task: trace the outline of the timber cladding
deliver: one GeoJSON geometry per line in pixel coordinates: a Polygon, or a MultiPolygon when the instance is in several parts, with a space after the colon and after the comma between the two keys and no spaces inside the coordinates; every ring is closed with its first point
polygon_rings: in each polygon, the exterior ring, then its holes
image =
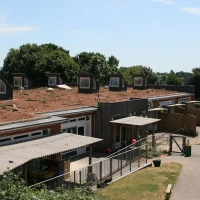
{"type": "Polygon", "coordinates": [[[185,114],[183,113],[187,114],[192,115],[196,117],[196,125],[199,126],[200,126],[200,109],[196,108],[190,109],[176,108],[174,110],[176,113],[185,114]]]}
{"type": "Polygon", "coordinates": [[[160,131],[166,131],[167,130],[166,127],[166,114],[165,114],[162,112],[158,112],[158,119],[162,119],[157,123],[157,130],[160,131]]]}
{"type": "Polygon", "coordinates": [[[186,110],[186,114],[192,115],[196,117],[197,119],[196,125],[199,126],[200,126],[200,109],[193,108],[195,109],[186,109],[185,112],[186,110]]]}
{"type": "Polygon", "coordinates": [[[184,128],[184,130],[185,134],[193,136],[195,136],[196,132],[196,128],[197,118],[193,115],[188,114],[172,113],[163,114],[165,113],[159,113],[158,118],[162,120],[159,122],[158,123],[158,130],[160,131],[164,131],[173,132],[178,130],[179,129],[184,128]]]}
{"type": "Polygon", "coordinates": [[[98,114],[96,118],[96,124],[99,124],[96,128],[96,135],[94,135],[98,138],[102,138],[103,140],[103,145],[101,142],[101,146],[99,145],[98,144],[96,149],[102,151],[106,151],[107,147],[108,149],[112,143],[112,127],[109,121],[114,120],[112,119],[116,116],[123,117],[128,117],[132,115],[139,116],[143,114],[147,114],[148,108],[148,100],[146,99],[134,99],[125,101],[120,102],[110,103],[105,103],[99,102],[98,105],[98,114]]]}

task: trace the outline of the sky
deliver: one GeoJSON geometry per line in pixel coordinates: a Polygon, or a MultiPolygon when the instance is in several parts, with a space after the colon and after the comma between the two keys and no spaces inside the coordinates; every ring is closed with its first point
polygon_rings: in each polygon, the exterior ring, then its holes
{"type": "Polygon", "coordinates": [[[89,52],[98,52],[103,54],[107,57],[113,55],[120,61],[119,66],[129,67],[135,65],[141,65],[152,68],[153,72],[170,72],[170,70],[177,72],[182,71],[187,72],[191,72],[192,68],[200,67],[200,0],[0,0],[0,67],[3,66],[3,61],[11,48],[18,49],[21,45],[29,43],[34,43],[38,44],[53,43],[70,51],[70,55],[74,56],[84,51],[89,52]]]}

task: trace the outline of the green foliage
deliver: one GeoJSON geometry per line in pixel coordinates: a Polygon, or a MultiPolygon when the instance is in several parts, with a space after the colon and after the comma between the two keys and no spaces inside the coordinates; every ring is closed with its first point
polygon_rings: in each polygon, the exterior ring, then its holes
{"type": "Polygon", "coordinates": [[[155,73],[154,73],[150,67],[146,67],[141,65],[135,65],[137,66],[127,67],[121,67],[119,68],[119,72],[122,74],[125,79],[128,85],[129,84],[133,84],[133,75],[142,75],[146,77],[149,84],[155,84],[156,80],[157,82],[157,77],[155,73]]]}
{"type": "Polygon", "coordinates": [[[171,70],[171,72],[167,75],[166,80],[166,84],[169,85],[183,85],[183,81],[184,83],[183,78],[177,77],[175,73],[171,70]]]}
{"type": "Polygon", "coordinates": [[[158,151],[151,149],[147,151],[147,158],[150,159],[154,157],[158,157],[162,155],[162,152],[158,152],[158,151]]]}
{"type": "Polygon", "coordinates": [[[35,86],[45,86],[47,83],[47,79],[46,72],[55,73],[60,73],[61,77],[67,81],[65,82],[75,82],[76,78],[76,74],[79,70],[79,67],[69,55],[69,52],[60,47],[53,44],[44,44],[40,45],[34,44],[28,44],[30,43],[20,46],[19,49],[10,49],[4,61],[4,64],[1,70],[1,75],[11,83],[12,83],[12,73],[24,73],[28,76],[35,86]]]}
{"type": "Polygon", "coordinates": [[[80,200],[98,200],[99,198],[94,196],[92,192],[88,190],[83,188],[79,188],[71,189],[63,187],[57,188],[55,191],[51,190],[46,190],[48,189],[44,187],[41,189],[35,189],[28,187],[26,187],[24,181],[19,176],[12,173],[12,172],[8,171],[1,177],[0,184],[0,199],[3,200],[59,200],[75,200],[73,199],[80,200]]]}
{"type": "Polygon", "coordinates": [[[195,68],[191,71],[193,71],[193,74],[192,75],[189,83],[195,86],[195,96],[196,98],[200,98],[200,83],[199,85],[200,81],[200,68],[195,68]]]}
{"type": "Polygon", "coordinates": [[[93,74],[96,80],[101,84],[103,84],[103,85],[108,83],[108,75],[113,73],[117,73],[118,71],[117,67],[119,63],[119,62],[114,56],[110,56],[107,61],[106,58],[103,54],[91,52],[83,52],[79,54],[78,54],[73,58],[76,63],[80,66],[80,70],[79,73],[89,73],[93,74]]]}

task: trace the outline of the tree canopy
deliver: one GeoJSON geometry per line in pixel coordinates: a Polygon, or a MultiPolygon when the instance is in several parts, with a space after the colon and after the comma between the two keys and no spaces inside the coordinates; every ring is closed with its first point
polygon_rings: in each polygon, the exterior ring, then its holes
{"type": "Polygon", "coordinates": [[[200,83],[199,85],[200,81],[200,67],[198,68],[193,68],[192,70],[193,74],[191,76],[189,83],[190,84],[195,86],[195,97],[199,99],[200,97],[200,83]]]}
{"type": "Polygon", "coordinates": [[[119,71],[123,76],[128,84],[132,84],[133,80],[133,75],[142,75],[146,77],[148,82],[148,83],[153,84],[155,83],[157,79],[156,75],[150,67],[148,67],[140,65],[134,65],[136,66],[126,67],[121,67],[120,66],[119,71]]]}
{"type": "Polygon", "coordinates": [[[113,73],[117,73],[118,72],[118,68],[117,67],[119,63],[119,60],[118,60],[113,56],[108,57],[108,60],[103,54],[91,52],[80,52],[82,53],[78,54],[74,57],[74,61],[80,66],[80,73],[89,73],[93,74],[97,81],[101,84],[103,84],[103,85],[108,83],[108,75],[113,73]]]}
{"type": "Polygon", "coordinates": [[[47,81],[46,72],[55,73],[60,73],[61,77],[67,81],[67,82],[71,82],[76,80],[76,74],[79,70],[79,65],[70,57],[69,52],[60,47],[50,43],[51,44],[44,44],[40,45],[34,44],[27,44],[23,45],[18,49],[10,49],[4,61],[4,64],[1,70],[1,74],[10,82],[12,81],[12,73],[24,73],[28,76],[35,86],[42,86],[46,85],[46,79],[47,81]]]}
{"type": "Polygon", "coordinates": [[[19,49],[10,49],[4,61],[3,67],[0,70],[1,75],[11,83],[12,83],[12,73],[25,73],[33,83],[33,86],[45,86],[47,83],[47,78],[46,73],[59,73],[65,82],[70,83],[75,83],[77,73],[90,73],[94,76],[98,83],[103,85],[108,84],[109,74],[121,73],[129,85],[133,83],[133,74],[142,75],[146,77],[149,84],[159,84],[180,85],[193,84],[197,85],[196,80],[200,72],[200,68],[193,68],[193,74],[186,72],[179,72],[175,73],[172,69],[169,73],[156,73],[149,67],[141,65],[136,65],[129,67],[122,67],[118,68],[119,61],[116,57],[112,55],[106,58],[106,56],[100,53],[90,52],[82,52],[78,54],[74,57],[70,57],[69,51],[52,43],[39,45],[35,44],[31,44],[27,43],[19,47],[19,49]],[[193,78],[190,80],[191,76],[193,78]]]}

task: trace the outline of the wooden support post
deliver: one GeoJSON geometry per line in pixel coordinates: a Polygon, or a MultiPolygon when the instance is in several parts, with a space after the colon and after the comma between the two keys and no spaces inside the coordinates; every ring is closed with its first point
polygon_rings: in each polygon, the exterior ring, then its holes
{"type": "Polygon", "coordinates": [[[136,140],[139,141],[140,137],[139,139],[139,135],[140,127],[137,127],[137,133],[136,140]]]}
{"type": "Polygon", "coordinates": [[[131,141],[134,137],[134,129],[132,125],[131,130],[131,141]]]}
{"type": "Polygon", "coordinates": [[[171,154],[172,150],[172,135],[170,135],[170,145],[168,146],[170,146],[169,150],[169,154],[171,154]]]}
{"type": "Polygon", "coordinates": [[[146,153],[146,165],[147,163],[148,151],[147,147],[148,147],[146,143],[145,147],[146,153]]]}
{"type": "Polygon", "coordinates": [[[182,153],[183,151],[182,155],[185,155],[185,148],[186,142],[186,138],[187,137],[183,136],[183,140],[182,143],[183,141],[182,148],[182,153]]]}
{"type": "Polygon", "coordinates": [[[91,143],[89,146],[89,165],[93,164],[92,163],[92,147],[93,147],[91,143]]]}
{"type": "Polygon", "coordinates": [[[155,132],[154,128],[155,124],[152,125],[153,127],[152,140],[152,146],[154,150],[155,148],[155,139],[154,130],[155,132]]]}
{"type": "Polygon", "coordinates": [[[25,183],[26,187],[27,185],[27,167],[28,163],[24,163],[23,166],[23,175],[25,183]]]}
{"type": "Polygon", "coordinates": [[[120,162],[121,167],[120,168],[120,173],[122,177],[122,167],[123,169],[122,162],[123,158],[121,157],[124,155],[121,154],[120,158],[121,164],[120,162]]]}
{"type": "Polygon", "coordinates": [[[112,158],[110,158],[110,177],[112,180],[112,158]]]}
{"type": "Polygon", "coordinates": [[[66,160],[68,161],[64,161],[64,171],[65,175],[64,176],[64,180],[66,180],[70,178],[70,160],[66,160]]]}
{"type": "Polygon", "coordinates": [[[112,150],[115,151],[115,147],[116,139],[116,127],[117,126],[113,125],[113,139],[112,146],[112,150]]]}
{"type": "Polygon", "coordinates": [[[102,180],[102,160],[100,163],[100,180],[102,180]]]}
{"type": "MultiPolygon", "coordinates": [[[[89,165],[93,164],[92,163],[92,147],[93,147],[91,143],[89,146],[89,165]]],[[[92,166],[90,166],[89,169],[89,173],[92,173],[92,166]]]]}

